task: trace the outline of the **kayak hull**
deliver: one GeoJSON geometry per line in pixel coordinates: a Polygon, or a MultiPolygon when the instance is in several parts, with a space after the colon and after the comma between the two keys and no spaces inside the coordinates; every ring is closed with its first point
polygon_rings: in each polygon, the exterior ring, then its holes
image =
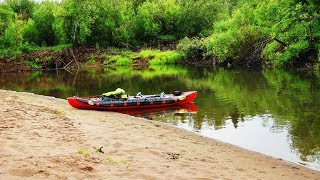
{"type": "Polygon", "coordinates": [[[134,116],[141,117],[151,117],[155,116],[159,114],[163,115],[166,114],[173,114],[171,113],[178,114],[183,114],[187,113],[189,114],[193,114],[198,112],[198,110],[195,104],[193,103],[187,103],[185,104],[184,104],[176,106],[165,107],[151,108],[144,108],[132,110],[120,111],[122,113],[134,116]]]}
{"type": "Polygon", "coordinates": [[[105,111],[127,111],[139,109],[169,107],[174,106],[178,106],[192,102],[197,96],[197,91],[189,91],[187,92],[182,92],[182,94],[178,96],[171,94],[167,94],[163,97],[157,96],[158,97],[152,96],[130,97],[127,99],[109,100],[107,101],[100,97],[87,98],[77,97],[76,96],[67,98],[68,101],[71,106],[78,109],[96,110],[105,111]]]}

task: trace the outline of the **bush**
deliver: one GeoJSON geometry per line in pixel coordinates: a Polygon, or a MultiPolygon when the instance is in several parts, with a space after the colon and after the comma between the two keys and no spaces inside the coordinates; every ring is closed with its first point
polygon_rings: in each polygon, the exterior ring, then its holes
{"type": "Polygon", "coordinates": [[[19,14],[21,18],[20,20],[29,20],[27,19],[32,18],[32,14],[35,4],[35,2],[31,0],[6,0],[5,2],[13,9],[15,13],[19,14]]]}
{"type": "Polygon", "coordinates": [[[14,22],[10,22],[6,30],[5,29],[5,34],[3,38],[3,45],[6,49],[7,47],[10,55],[11,54],[15,55],[21,53],[20,50],[23,40],[23,21],[19,20],[15,20],[14,22]]]}
{"type": "Polygon", "coordinates": [[[318,42],[317,38],[320,34],[319,30],[320,24],[319,6],[314,5],[313,2],[303,3],[287,0],[268,0],[264,1],[254,1],[248,2],[239,0],[230,17],[224,16],[226,19],[214,23],[212,34],[208,37],[200,39],[193,39],[185,38],[179,42],[178,49],[183,52],[187,58],[204,57],[216,57],[219,62],[230,62],[247,65],[250,63],[262,62],[260,54],[265,59],[263,62],[270,65],[281,66],[289,65],[295,63],[299,63],[299,58],[304,61],[312,61],[312,57],[304,60],[300,57],[306,57],[313,54],[314,49],[318,42]],[[278,43],[271,40],[275,37],[284,43],[278,43]]]}
{"type": "Polygon", "coordinates": [[[204,39],[200,39],[196,38],[190,39],[186,37],[187,38],[182,39],[177,46],[177,50],[179,51],[183,54],[183,58],[186,59],[192,60],[194,59],[198,60],[200,59],[204,59],[206,55],[206,48],[204,43],[204,39]]]}
{"type": "Polygon", "coordinates": [[[23,44],[21,48],[21,52],[24,53],[25,53],[29,54],[33,52],[32,49],[33,49],[31,45],[27,42],[23,44]]]}
{"type": "Polygon", "coordinates": [[[139,41],[144,42],[154,42],[163,39],[160,37],[172,37],[169,39],[180,39],[187,36],[189,37],[198,36],[199,34],[206,35],[209,29],[211,29],[214,20],[218,19],[218,13],[222,12],[226,7],[224,7],[225,4],[221,1],[202,0],[196,1],[174,0],[164,0],[162,1],[147,1],[141,4],[138,8],[135,23],[135,31],[136,37],[139,41]]]}
{"type": "Polygon", "coordinates": [[[135,30],[136,38],[140,41],[144,41],[146,42],[154,40],[160,33],[161,28],[160,21],[160,13],[157,4],[147,1],[141,5],[138,9],[138,11],[135,20],[135,30]]]}
{"type": "MultiPolygon", "coordinates": [[[[33,15],[34,25],[38,33],[38,38],[36,42],[33,42],[38,45],[43,45],[52,46],[58,44],[59,42],[58,38],[55,35],[53,27],[54,22],[55,18],[53,13],[56,7],[54,2],[51,2],[47,1],[43,3],[33,12],[33,15]]],[[[35,29],[33,32],[36,33],[35,29]]]]}
{"type": "Polygon", "coordinates": [[[317,13],[315,13],[319,7],[313,7],[315,6],[289,1],[278,1],[274,3],[278,9],[280,6],[282,11],[275,13],[275,19],[279,19],[279,22],[272,25],[269,32],[271,37],[275,37],[284,43],[270,42],[263,51],[263,55],[267,64],[272,64],[276,66],[286,66],[291,64],[304,62],[305,63],[310,62],[312,58],[301,58],[308,54],[317,43],[313,40],[310,41],[309,36],[313,35],[317,36],[318,31],[319,27],[319,17],[317,20],[317,13]]]}
{"type": "Polygon", "coordinates": [[[39,32],[35,25],[34,21],[32,19],[28,19],[28,20],[24,26],[23,29],[23,34],[24,42],[30,43],[37,44],[40,42],[39,36],[39,32]]]}

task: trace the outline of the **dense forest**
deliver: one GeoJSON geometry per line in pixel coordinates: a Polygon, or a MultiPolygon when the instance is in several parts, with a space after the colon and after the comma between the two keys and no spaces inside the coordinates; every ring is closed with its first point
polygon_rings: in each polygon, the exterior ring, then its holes
{"type": "Polygon", "coordinates": [[[146,47],[156,47],[174,44],[174,49],[182,54],[182,61],[186,62],[201,63],[201,61],[210,61],[224,65],[235,64],[246,66],[260,66],[264,65],[271,66],[290,67],[311,66],[320,62],[320,0],[314,0],[183,0],[73,0],[51,1],[15,0],[4,0],[0,5],[0,57],[14,57],[19,54],[30,53],[36,50],[55,47],[56,48],[86,46],[98,49],[111,47],[131,49],[146,47]]]}

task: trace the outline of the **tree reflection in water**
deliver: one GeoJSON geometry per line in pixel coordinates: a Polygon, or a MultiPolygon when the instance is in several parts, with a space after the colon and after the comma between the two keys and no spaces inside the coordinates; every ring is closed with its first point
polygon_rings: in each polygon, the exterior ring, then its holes
{"type": "MultiPolygon", "coordinates": [[[[172,112],[161,113],[161,111],[155,112],[152,119],[173,124],[187,124],[188,128],[195,131],[210,127],[212,131],[218,131],[225,128],[230,128],[227,123],[232,122],[232,129],[239,129],[250,117],[260,118],[261,123],[269,121],[260,117],[272,116],[272,123],[261,124],[268,129],[270,134],[287,130],[288,143],[293,153],[303,161],[317,163],[320,167],[320,116],[318,112],[320,105],[320,78],[311,74],[289,72],[280,70],[226,70],[221,68],[216,70],[201,68],[187,68],[175,66],[155,66],[144,69],[129,67],[121,67],[90,69],[83,70],[77,73],[63,71],[10,73],[0,74],[0,88],[9,90],[24,91],[64,98],[75,95],[82,96],[92,96],[120,87],[124,89],[130,94],[135,94],[140,91],[146,94],[153,94],[162,92],[171,93],[175,90],[187,91],[192,90],[198,90],[198,96],[195,103],[199,111],[195,114],[176,114],[172,112]]],[[[147,117],[151,115],[141,115],[147,117]]]]}

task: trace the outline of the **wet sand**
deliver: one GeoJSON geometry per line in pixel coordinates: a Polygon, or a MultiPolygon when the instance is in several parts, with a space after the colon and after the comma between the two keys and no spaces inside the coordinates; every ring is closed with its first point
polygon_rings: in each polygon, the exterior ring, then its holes
{"type": "Polygon", "coordinates": [[[235,146],[210,139],[160,123],[113,112],[106,112],[79,110],[71,108],[65,100],[32,94],[0,90],[0,179],[110,179],[250,179],[320,179],[320,171],[316,171],[294,164],[243,149],[235,146]]]}

